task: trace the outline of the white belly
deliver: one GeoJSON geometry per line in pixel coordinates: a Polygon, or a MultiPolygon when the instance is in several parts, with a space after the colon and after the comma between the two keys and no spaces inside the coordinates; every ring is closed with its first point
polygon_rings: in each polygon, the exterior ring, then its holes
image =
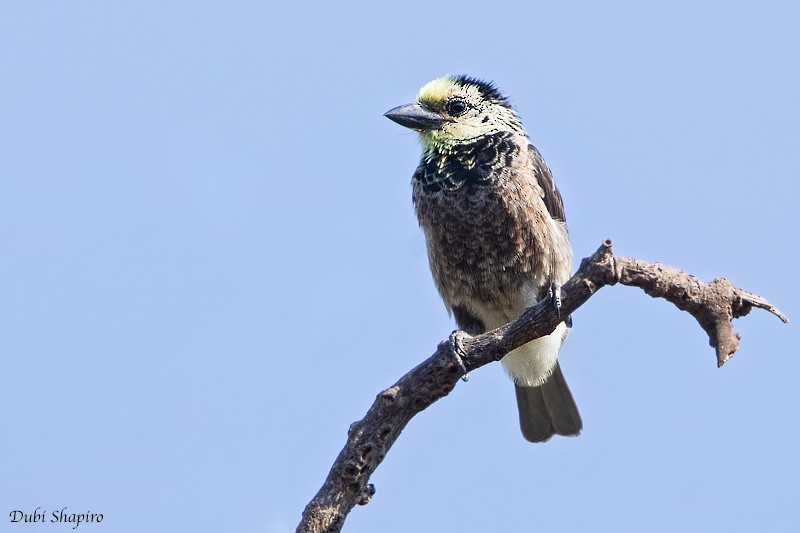
{"type": "Polygon", "coordinates": [[[560,323],[550,335],[534,340],[508,353],[502,360],[502,364],[514,382],[520,385],[531,386],[541,385],[551,374],[557,361],[558,353],[569,331],[564,323],[560,323]]]}

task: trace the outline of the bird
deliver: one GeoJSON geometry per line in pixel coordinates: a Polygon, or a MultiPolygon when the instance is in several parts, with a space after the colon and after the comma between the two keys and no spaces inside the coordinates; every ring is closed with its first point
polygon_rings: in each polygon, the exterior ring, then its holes
{"type": "MultiPolygon", "coordinates": [[[[430,267],[437,290],[461,331],[474,336],[508,323],[546,297],[560,307],[560,287],[572,275],[572,251],[562,199],[551,172],[538,150],[533,146],[515,108],[494,83],[464,75],[437,78],[421,87],[415,102],[395,107],[384,114],[387,118],[418,133],[423,154],[412,178],[413,205],[425,238],[430,267]]],[[[574,436],[580,433],[584,424],[558,361],[558,354],[572,326],[571,317],[566,317],[551,334],[528,342],[501,358],[503,366],[514,383],[521,433],[530,442],[547,442],[553,435],[574,436]]]]}

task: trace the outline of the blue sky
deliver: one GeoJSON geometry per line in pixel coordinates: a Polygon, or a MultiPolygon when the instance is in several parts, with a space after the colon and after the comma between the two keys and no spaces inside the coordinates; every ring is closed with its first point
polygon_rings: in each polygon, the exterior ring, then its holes
{"type": "MultiPolygon", "coordinates": [[[[410,198],[410,179],[420,151],[414,135],[381,116],[391,107],[411,101],[425,81],[449,73],[492,79],[510,96],[563,193],[576,258],[585,257],[610,236],[618,254],[679,266],[707,280],[720,276],[768,298],[794,320],[800,318],[796,277],[798,147],[800,143],[800,10],[794,2],[506,2],[407,2],[402,5],[307,3],[291,6],[264,2],[8,2],[0,4],[0,333],[3,477],[0,487],[0,521],[15,509],[104,513],[103,523],[83,527],[96,531],[291,531],[343,445],[348,425],[363,416],[376,394],[433,352],[454,327],[433,286],[410,198]]],[[[689,316],[632,288],[616,287],[602,290],[574,315],[575,328],[560,358],[586,424],[583,435],[532,446],[518,434],[513,388],[498,364],[483,369],[411,422],[372,479],[378,490],[372,502],[351,512],[345,531],[781,531],[796,525],[800,386],[797,329],[759,311],[735,324],[744,339],[739,354],[719,371],[705,335],[689,316]]]]}

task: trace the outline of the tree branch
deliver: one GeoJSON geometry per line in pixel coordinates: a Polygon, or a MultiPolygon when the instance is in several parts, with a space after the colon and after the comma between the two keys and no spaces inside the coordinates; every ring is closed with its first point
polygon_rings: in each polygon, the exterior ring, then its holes
{"type": "Polygon", "coordinates": [[[755,307],[768,311],[787,323],[788,319],[765,299],[736,287],[723,277],[707,284],[684,271],[660,264],[613,256],[611,240],[606,240],[592,256],[583,260],[579,269],[562,288],[562,305],[560,315],[547,299],[528,309],[516,320],[499,328],[474,337],[455,331],[449,341],[441,342],[433,355],[402,377],[396,384],[380,393],[364,418],[350,426],[346,445],[337,458],[323,486],[304,510],[298,533],[340,532],[347,515],[356,504],[363,505],[369,502],[375,491],[369,479],[410,419],[452,390],[464,373],[501,359],[508,352],[534,339],[551,333],[562,319],[577,310],[601,287],[618,283],[639,288],[651,296],[663,298],[694,317],[709,336],[710,345],[716,348],[718,366],[722,366],[738,349],[740,337],[733,329],[732,320],[746,315],[755,307]]]}

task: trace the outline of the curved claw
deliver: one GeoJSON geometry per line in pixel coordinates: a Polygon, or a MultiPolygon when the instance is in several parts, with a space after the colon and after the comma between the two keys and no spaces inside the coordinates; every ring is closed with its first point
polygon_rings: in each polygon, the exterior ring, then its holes
{"type": "Polygon", "coordinates": [[[456,361],[462,371],[461,380],[465,382],[469,381],[469,373],[461,357],[457,352],[462,351],[461,344],[461,338],[468,335],[460,330],[456,330],[449,336],[449,344],[452,356],[456,361]]]}
{"type": "Polygon", "coordinates": [[[561,308],[562,304],[561,295],[561,285],[555,282],[550,285],[549,294],[552,303],[556,310],[558,317],[561,317],[561,308]]]}

